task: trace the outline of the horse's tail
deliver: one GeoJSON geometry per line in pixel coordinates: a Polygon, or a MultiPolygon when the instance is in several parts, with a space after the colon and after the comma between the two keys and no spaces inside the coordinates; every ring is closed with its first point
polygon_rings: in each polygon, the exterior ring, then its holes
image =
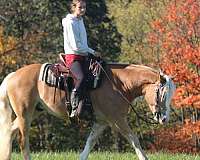
{"type": "Polygon", "coordinates": [[[1,160],[6,160],[10,159],[11,150],[12,146],[12,120],[11,115],[12,117],[12,111],[11,107],[9,103],[9,99],[7,93],[7,83],[8,79],[12,76],[13,73],[10,73],[3,81],[1,85],[0,86],[0,154],[1,160]]]}

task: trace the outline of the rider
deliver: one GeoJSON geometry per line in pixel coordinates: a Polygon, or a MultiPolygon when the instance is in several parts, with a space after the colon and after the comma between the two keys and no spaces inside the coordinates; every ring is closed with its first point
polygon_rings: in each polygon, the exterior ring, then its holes
{"type": "Polygon", "coordinates": [[[72,111],[70,117],[74,117],[76,112],[76,109],[78,106],[79,101],[83,93],[84,87],[84,83],[85,79],[84,74],[84,63],[88,54],[89,53],[94,55],[95,56],[99,57],[101,53],[97,52],[96,52],[92,49],[88,47],[87,40],[87,35],[82,16],[85,14],[86,10],[86,4],[85,0],[73,0],[71,3],[71,13],[66,16],[62,21],[63,29],[64,41],[65,61],[75,79],[75,86],[73,90],[72,91],[70,101],[71,99],[72,111]]]}

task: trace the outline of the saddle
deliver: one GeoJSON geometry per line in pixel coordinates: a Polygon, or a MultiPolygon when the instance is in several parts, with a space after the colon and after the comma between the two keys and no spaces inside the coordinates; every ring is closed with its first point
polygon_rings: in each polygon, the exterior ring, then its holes
{"type": "Polygon", "coordinates": [[[64,54],[60,53],[62,54],[59,54],[60,61],[58,63],[54,64],[51,65],[50,70],[54,73],[55,77],[60,77],[64,76],[69,77],[71,76],[70,71],[70,70],[65,63],[64,58],[64,54]]]}
{"type": "MultiPolygon", "coordinates": [[[[92,104],[90,99],[89,92],[92,90],[100,87],[102,80],[102,70],[103,62],[102,60],[91,55],[88,59],[87,61],[88,65],[88,71],[86,74],[86,94],[84,98],[84,103],[81,108],[77,108],[78,117],[84,119],[91,119],[90,115],[93,115],[92,104]]],[[[73,76],[70,71],[70,70],[65,63],[64,58],[64,54],[60,53],[59,56],[60,61],[55,64],[51,64],[48,69],[52,72],[55,79],[55,82],[53,86],[55,87],[54,98],[55,99],[56,88],[58,88],[65,91],[66,103],[69,113],[70,115],[72,107],[71,106],[70,97],[72,90],[74,87],[74,81],[73,76]]]]}

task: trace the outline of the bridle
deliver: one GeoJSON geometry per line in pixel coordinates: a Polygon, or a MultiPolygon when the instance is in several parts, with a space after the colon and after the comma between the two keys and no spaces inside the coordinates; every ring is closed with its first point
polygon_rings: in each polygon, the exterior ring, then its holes
{"type": "Polygon", "coordinates": [[[160,93],[162,85],[163,84],[159,83],[156,88],[155,90],[156,94],[155,101],[156,102],[155,107],[159,109],[154,113],[154,118],[155,116],[158,120],[161,115],[161,106],[159,102],[160,102],[160,93]]]}
{"type": "Polygon", "coordinates": [[[154,116],[158,119],[159,119],[162,113],[162,110],[167,110],[166,105],[167,104],[163,105],[166,107],[164,108],[162,107],[164,106],[159,103],[163,103],[163,100],[166,100],[167,86],[168,88],[167,83],[162,84],[162,83],[159,82],[155,90],[156,94],[155,100],[156,104],[155,105],[157,109],[157,110],[154,114],[154,116]]]}
{"type": "MultiPolygon", "coordinates": [[[[136,116],[142,120],[143,121],[149,124],[157,125],[159,123],[157,122],[156,122],[152,119],[154,118],[148,118],[152,120],[153,121],[150,121],[147,119],[141,116],[140,115],[135,109],[131,102],[130,102],[126,96],[124,96],[124,95],[121,91],[117,89],[118,92],[123,99],[127,102],[130,107],[131,105],[131,109],[135,112],[136,116]]],[[[112,80],[101,64],[98,62],[97,63],[105,74],[108,79],[111,83],[111,84],[117,88],[115,82],[112,81],[112,80]]],[[[156,90],[157,97],[156,95],[156,101],[159,100],[159,92],[160,88],[159,90],[159,84],[156,90]]],[[[160,108],[162,107],[160,106],[159,106],[160,108]]],[[[159,104],[158,102],[157,104],[159,104]]]]}

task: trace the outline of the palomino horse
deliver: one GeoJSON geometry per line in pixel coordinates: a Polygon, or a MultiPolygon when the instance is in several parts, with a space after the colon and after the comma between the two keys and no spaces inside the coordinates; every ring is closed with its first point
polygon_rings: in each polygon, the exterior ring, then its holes
{"type": "MultiPolygon", "coordinates": [[[[95,90],[90,93],[96,119],[83,151],[80,155],[80,160],[87,160],[89,153],[94,146],[96,141],[99,136],[108,125],[122,134],[133,146],[140,160],[146,160],[148,159],[141,147],[138,139],[128,125],[126,118],[129,108],[129,104],[137,97],[144,96],[156,120],[157,121],[162,124],[169,120],[170,105],[171,98],[175,88],[173,81],[166,75],[162,75],[157,71],[145,66],[139,65],[120,65],[108,64],[104,78],[101,87],[95,90]]],[[[62,118],[68,118],[67,108],[64,103],[65,95],[64,91],[54,92],[54,87],[47,86],[44,82],[39,80],[40,72],[42,65],[40,64],[33,64],[24,67],[10,74],[5,78],[0,87],[0,160],[9,160],[11,156],[13,139],[18,132],[20,135],[20,148],[22,152],[24,160],[30,160],[29,137],[29,131],[32,120],[37,117],[39,111],[37,111],[36,107],[40,102],[50,113],[62,118]],[[55,92],[56,98],[52,98],[55,92]]]]}

